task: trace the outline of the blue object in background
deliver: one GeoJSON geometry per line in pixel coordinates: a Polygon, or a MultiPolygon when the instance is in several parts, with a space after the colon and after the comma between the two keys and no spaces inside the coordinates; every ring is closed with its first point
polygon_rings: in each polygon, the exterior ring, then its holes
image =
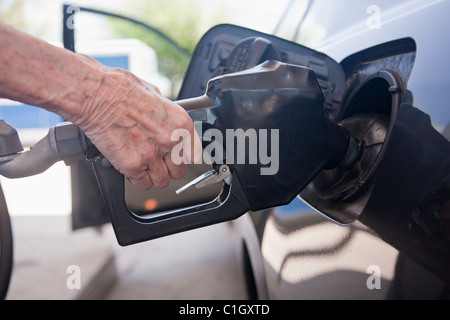
{"type": "Polygon", "coordinates": [[[53,126],[64,121],[60,116],[37,107],[23,104],[18,105],[10,105],[0,106],[0,118],[10,125],[17,129],[44,128],[48,128],[53,126]]]}
{"type": "Polygon", "coordinates": [[[101,63],[106,66],[110,67],[121,68],[119,69],[129,70],[129,57],[124,55],[120,56],[112,56],[104,57],[92,56],[92,59],[93,58],[101,63]]]}

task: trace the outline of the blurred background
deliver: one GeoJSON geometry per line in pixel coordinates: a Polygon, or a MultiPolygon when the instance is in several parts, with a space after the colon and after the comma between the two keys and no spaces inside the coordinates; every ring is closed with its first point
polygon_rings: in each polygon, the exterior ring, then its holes
{"type": "MultiPolygon", "coordinates": [[[[55,0],[0,0],[0,19],[20,29],[54,44],[61,43],[62,17],[62,4],[71,4],[89,8],[102,10],[127,16],[143,22],[161,31],[170,37],[187,51],[192,52],[201,36],[214,25],[225,23],[235,24],[267,33],[275,33],[281,37],[292,38],[296,33],[298,25],[286,23],[289,19],[297,23],[304,13],[310,1],[299,0],[295,1],[287,0],[272,1],[268,0],[249,0],[245,1],[233,0],[222,1],[190,0],[177,0],[165,1],[161,0],[145,1],[141,0],[121,1],[116,0],[78,1],[66,2],[55,0]],[[288,6],[291,10],[284,16],[284,11],[288,6]]],[[[171,47],[166,41],[142,28],[121,20],[88,13],[80,13],[80,17],[76,18],[77,41],[96,41],[109,39],[130,38],[137,38],[155,50],[158,57],[158,65],[160,73],[171,81],[172,88],[175,94],[190,60],[171,47]]]]}
{"type": "MultiPolygon", "coordinates": [[[[60,162],[41,175],[15,180],[0,178],[11,217],[14,237],[14,269],[7,299],[247,299],[235,252],[235,245],[231,240],[233,231],[227,223],[124,248],[117,245],[110,225],[75,231],[71,229],[72,198],[70,169],[60,162]],[[74,289],[68,284],[74,265],[81,271],[81,288],[74,289]]],[[[92,8],[126,16],[145,23],[169,36],[188,54],[183,54],[158,35],[126,21],[85,12],[78,13],[75,21],[76,51],[93,56],[104,64],[129,70],[145,80],[158,86],[165,95],[171,98],[176,97],[190,60],[189,56],[204,33],[215,25],[225,23],[238,25],[302,42],[320,39],[321,28],[305,20],[302,29],[310,30],[299,35],[300,23],[311,1],[304,0],[226,0],[221,1],[191,0],[133,0],[129,1],[107,0],[66,2],[55,0],[0,0],[0,20],[57,46],[62,46],[63,4],[92,8]]],[[[24,147],[30,147],[46,134],[49,128],[62,121],[60,117],[35,107],[0,99],[0,117],[17,129],[24,147]]],[[[151,205],[155,202],[145,202],[143,206],[151,205]]]]}

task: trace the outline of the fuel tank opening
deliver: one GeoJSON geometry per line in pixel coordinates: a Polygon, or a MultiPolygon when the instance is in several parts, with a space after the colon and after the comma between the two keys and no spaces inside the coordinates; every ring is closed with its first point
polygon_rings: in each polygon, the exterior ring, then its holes
{"type": "Polygon", "coordinates": [[[324,170],[301,192],[300,197],[315,209],[340,224],[347,224],[356,220],[363,209],[370,194],[371,184],[388,144],[391,132],[394,125],[403,95],[403,86],[395,72],[388,70],[380,70],[359,83],[350,83],[341,111],[337,118],[340,125],[348,130],[355,146],[353,150],[354,154],[350,157],[351,161],[329,170],[324,170]]]}
{"type": "Polygon", "coordinates": [[[378,114],[390,117],[392,112],[393,99],[391,91],[400,90],[399,83],[392,72],[388,71],[380,71],[379,73],[369,78],[357,88],[356,88],[350,92],[342,109],[339,117],[341,120],[363,114],[378,114]]]}

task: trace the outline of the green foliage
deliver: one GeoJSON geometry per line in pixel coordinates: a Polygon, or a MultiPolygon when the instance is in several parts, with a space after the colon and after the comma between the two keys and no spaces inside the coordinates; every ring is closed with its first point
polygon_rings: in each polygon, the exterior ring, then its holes
{"type": "MultiPolygon", "coordinates": [[[[181,47],[192,53],[202,33],[201,26],[202,21],[200,8],[190,1],[176,0],[167,1],[165,0],[153,0],[151,1],[131,2],[129,9],[132,12],[139,13],[133,15],[133,17],[159,30],[171,38],[181,47]]],[[[189,58],[178,51],[169,43],[158,35],[140,26],[121,20],[111,18],[109,24],[114,36],[124,38],[135,38],[140,40],[145,43],[156,51],[158,58],[158,64],[159,71],[171,80],[174,88],[178,86],[183,77],[189,63],[189,58]]]]}
{"type": "Polygon", "coordinates": [[[24,14],[23,10],[24,4],[24,0],[0,0],[0,20],[13,26],[20,29],[25,29],[26,25],[26,22],[24,18],[24,14]]]}

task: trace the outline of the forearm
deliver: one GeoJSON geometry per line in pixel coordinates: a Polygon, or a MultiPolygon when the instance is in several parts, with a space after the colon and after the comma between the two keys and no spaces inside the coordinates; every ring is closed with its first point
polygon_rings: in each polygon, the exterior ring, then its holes
{"type": "Polygon", "coordinates": [[[69,120],[74,117],[80,117],[90,105],[104,78],[104,71],[100,64],[91,59],[51,45],[43,41],[23,33],[5,24],[0,22],[0,97],[19,101],[40,107],[56,113],[69,120]]]}
{"type": "Polygon", "coordinates": [[[170,178],[181,178],[187,170],[185,164],[175,165],[170,157],[172,148],[178,143],[170,138],[175,129],[186,129],[193,138],[182,142],[187,146],[182,150],[193,150],[187,157],[201,154],[201,146],[192,121],[186,111],[178,105],[161,95],[157,88],[126,71],[114,68],[107,68],[91,58],[52,46],[45,42],[27,35],[0,22],[0,97],[11,99],[37,106],[53,112],[78,125],[114,167],[125,175],[138,188],[145,189],[152,186],[163,187],[169,184],[170,178]]]}

